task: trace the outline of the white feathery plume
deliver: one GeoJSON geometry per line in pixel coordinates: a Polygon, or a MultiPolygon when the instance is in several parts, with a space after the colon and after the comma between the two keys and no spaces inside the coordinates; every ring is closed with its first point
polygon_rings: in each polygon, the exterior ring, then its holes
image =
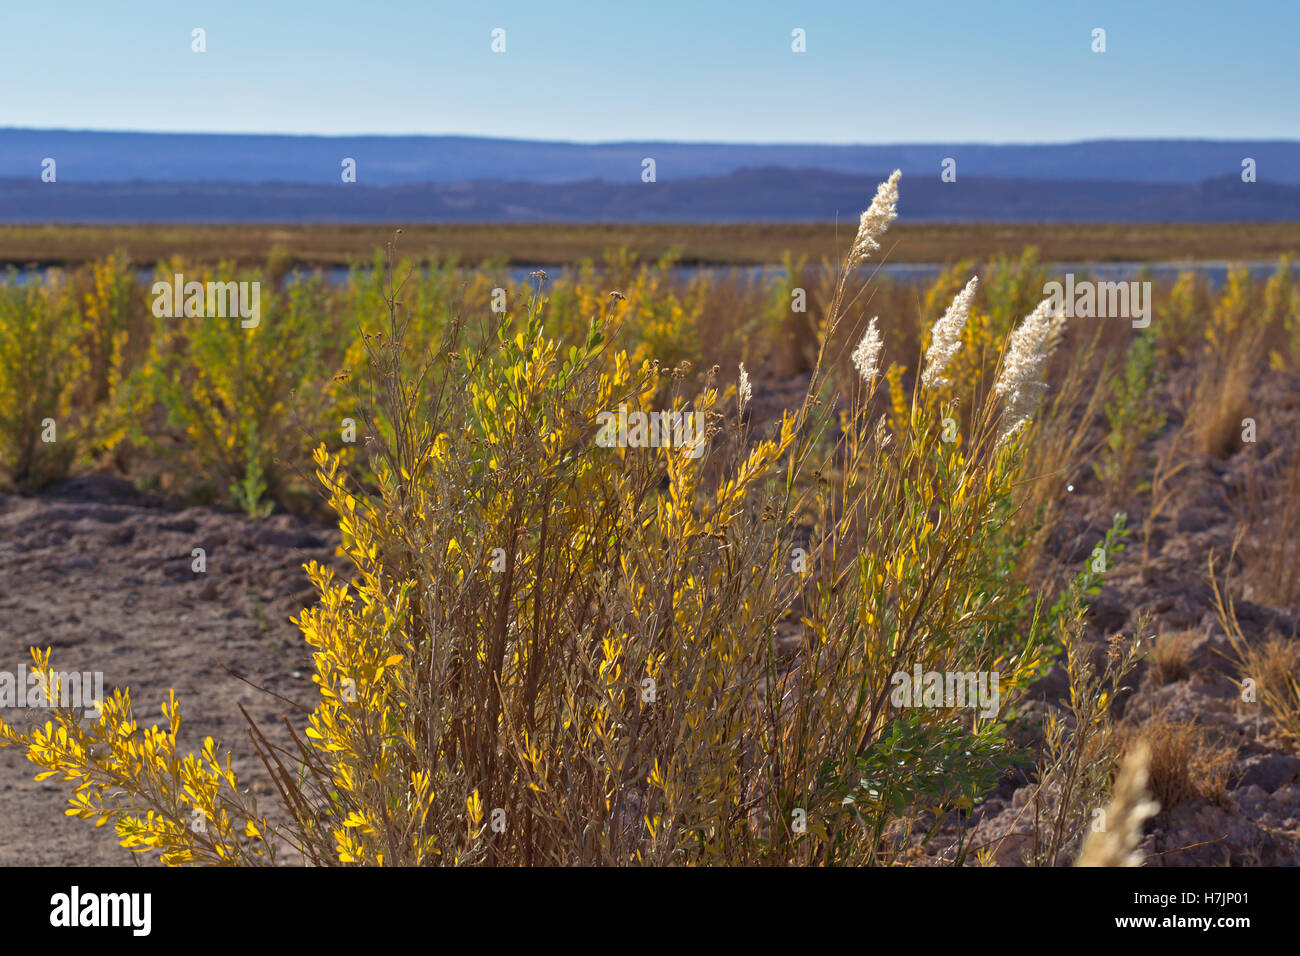
{"type": "Polygon", "coordinates": [[[743,363],[739,363],[739,368],[738,391],[738,400],[739,410],[742,414],[752,398],[752,388],[749,377],[743,363]]]}
{"type": "Polygon", "coordinates": [[[883,346],[883,340],[877,329],[878,317],[872,317],[866,331],[852,355],[853,364],[865,382],[870,383],[878,371],[878,362],[883,346]]]}
{"type": "Polygon", "coordinates": [[[962,333],[968,318],[970,306],[978,284],[978,277],[972,277],[962,291],[958,293],[942,317],[936,321],[932,328],[929,346],[926,353],[926,365],[922,378],[923,387],[934,389],[947,384],[948,380],[943,377],[943,372],[960,347],[962,333]]]}
{"type": "Polygon", "coordinates": [[[879,238],[897,217],[898,183],[902,172],[896,169],[886,182],[880,183],[870,207],[861,214],[859,228],[849,256],[849,266],[852,267],[879,248],[879,238]]]}
{"type": "Polygon", "coordinates": [[[1004,428],[1002,436],[1003,441],[1026,423],[1037,409],[1047,388],[1042,379],[1045,365],[1062,336],[1065,320],[1064,313],[1052,310],[1052,299],[1045,300],[1028,316],[1012,334],[1002,374],[995,386],[995,392],[1004,402],[1004,428]]]}
{"type": "Polygon", "coordinates": [[[1049,332],[1046,344],[1046,352],[1048,357],[1052,356],[1063,337],[1066,324],[1066,316],[1064,311],[1057,311],[1054,316],[1051,328],[1049,332]]]}

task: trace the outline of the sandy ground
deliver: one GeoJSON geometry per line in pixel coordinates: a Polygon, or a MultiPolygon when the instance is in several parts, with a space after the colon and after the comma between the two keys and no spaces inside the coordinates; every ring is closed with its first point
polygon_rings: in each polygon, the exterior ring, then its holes
{"type": "MultiPolygon", "coordinates": [[[[312,559],[343,566],[333,555],[338,532],[282,514],[260,522],[210,509],[166,510],[141,500],[129,483],[107,478],[84,478],[68,482],[34,498],[0,496],[0,669],[13,673],[29,662],[28,647],[52,647],[55,670],[103,671],[105,688],[131,687],[137,720],[161,720],[160,705],[173,687],[182,706],[181,745],[188,751],[209,735],[233,751],[235,771],[251,785],[265,811],[276,804],[269,781],[247,737],[239,703],[264,727],[293,708],[229,674],[228,669],[275,693],[310,706],[314,699],[308,649],[289,618],[315,597],[301,564],[312,559]],[[193,548],[206,550],[206,572],[191,571],[193,548]]],[[[117,845],[111,828],[64,816],[70,785],[53,779],[34,782],[35,767],[14,747],[0,749],[0,865],[130,865],[145,861],[117,845]]],[[[10,723],[23,719],[21,711],[2,711],[10,723]]]]}

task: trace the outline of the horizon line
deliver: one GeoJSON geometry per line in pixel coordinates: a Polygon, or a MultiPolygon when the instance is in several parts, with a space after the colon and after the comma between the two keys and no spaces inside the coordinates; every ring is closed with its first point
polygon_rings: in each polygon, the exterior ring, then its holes
{"type": "Polygon", "coordinates": [[[973,140],[958,141],[930,140],[851,142],[750,140],[638,139],[603,140],[545,139],[500,135],[449,132],[443,133],[416,132],[406,133],[337,133],[133,129],[121,129],[86,127],[68,127],[0,126],[0,132],[79,133],[115,135],[244,137],[323,139],[454,139],[580,146],[660,145],[703,146],[812,147],[849,149],[860,148],[959,146],[1033,147],[1076,146],[1106,143],[1214,143],[1225,144],[1244,143],[1300,145],[1300,138],[1221,138],[1201,136],[1167,137],[1108,137],[1065,140],[973,140]]]}

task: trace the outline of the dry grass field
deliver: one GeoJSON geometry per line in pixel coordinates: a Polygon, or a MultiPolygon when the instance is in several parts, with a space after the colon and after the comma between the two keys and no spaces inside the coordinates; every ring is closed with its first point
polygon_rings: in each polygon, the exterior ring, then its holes
{"type": "MultiPolygon", "coordinates": [[[[454,257],[468,266],[492,262],[532,265],[576,264],[584,258],[599,261],[607,249],[626,248],[648,262],[676,249],[683,264],[760,265],[780,263],[786,254],[813,262],[838,261],[857,224],[847,221],[840,224],[678,224],[644,225],[593,224],[495,225],[458,224],[405,226],[403,249],[412,256],[454,257]]],[[[1190,224],[977,224],[897,224],[884,244],[888,262],[943,263],[964,259],[987,260],[999,255],[1018,256],[1028,245],[1038,248],[1044,262],[1106,262],[1270,260],[1300,247],[1300,223],[1190,224]]],[[[40,225],[0,225],[0,264],[82,265],[124,249],[138,262],[150,263],[177,255],[191,261],[262,264],[275,253],[302,267],[337,266],[366,260],[391,237],[392,225],[40,225]]]]}

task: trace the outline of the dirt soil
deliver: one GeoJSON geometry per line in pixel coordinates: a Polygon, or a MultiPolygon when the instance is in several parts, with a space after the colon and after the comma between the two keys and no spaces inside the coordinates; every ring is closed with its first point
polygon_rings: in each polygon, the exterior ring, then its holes
{"type": "MultiPolygon", "coordinates": [[[[1257,442],[1240,444],[1223,457],[1194,453],[1185,434],[1173,461],[1188,463],[1169,483],[1172,496],[1151,518],[1147,559],[1143,558],[1144,527],[1153,510],[1151,489],[1132,489],[1121,503],[1106,503],[1099,483],[1087,465],[1072,478],[1074,490],[1051,546],[1062,566],[1078,569],[1110,525],[1113,512],[1124,511],[1130,534],[1091,607],[1087,634],[1099,650],[1112,634],[1133,635],[1146,616],[1148,635],[1185,635],[1185,669],[1172,680],[1144,660],[1128,680],[1115,708],[1123,726],[1136,728],[1154,715],[1204,728],[1206,747],[1233,751],[1222,795],[1185,794],[1147,823],[1142,849],[1146,866],[1300,865],[1300,761],[1296,741],[1284,740],[1263,704],[1243,700],[1237,657],[1219,620],[1210,579],[1209,557],[1215,555],[1216,577],[1232,598],[1244,640],[1253,647],[1272,637],[1294,644],[1300,637],[1300,606],[1283,595],[1300,596],[1300,568],[1293,563],[1293,545],[1283,539],[1281,514],[1295,509],[1286,492],[1300,426],[1300,376],[1272,370],[1261,375],[1240,413],[1257,421],[1257,442]]],[[[993,850],[996,865],[1020,865],[1032,839],[1030,798],[1035,789],[1025,772],[1011,773],[965,823],[964,846],[953,826],[945,828],[923,856],[931,862],[950,861],[960,847],[993,850]]],[[[1146,450],[1152,458],[1165,453],[1185,423],[1180,411],[1196,370],[1186,367],[1153,397],[1169,417],[1165,428],[1146,450]]],[[[1034,687],[1020,723],[1022,729],[1040,725],[1045,711],[1068,695],[1068,677],[1059,663],[1034,687]]]]}
{"type": "MultiPolygon", "coordinates": [[[[0,669],[16,674],[30,661],[28,647],[53,648],[53,670],[103,671],[105,693],[129,686],[139,722],[161,721],[160,705],[173,687],[183,710],[178,749],[193,750],[209,735],[234,754],[233,768],[255,793],[264,812],[277,806],[271,782],[247,737],[241,703],[262,728],[272,726],[295,709],[251,684],[310,707],[315,699],[309,650],[290,618],[316,598],[302,565],[312,559],[343,569],[347,562],[335,556],[338,532],[285,514],[258,521],[209,508],[171,510],[142,498],[128,481],[90,476],[63,483],[36,497],[0,496],[0,669]],[[206,571],[192,571],[194,548],[205,549],[206,571]]],[[[149,861],[120,847],[110,829],[65,816],[70,785],[54,779],[34,782],[35,767],[15,747],[0,748],[0,865],[131,865],[149,861]]],[[[2,710],[5,720],[21,726],[23,711],[2,710]]]]}

